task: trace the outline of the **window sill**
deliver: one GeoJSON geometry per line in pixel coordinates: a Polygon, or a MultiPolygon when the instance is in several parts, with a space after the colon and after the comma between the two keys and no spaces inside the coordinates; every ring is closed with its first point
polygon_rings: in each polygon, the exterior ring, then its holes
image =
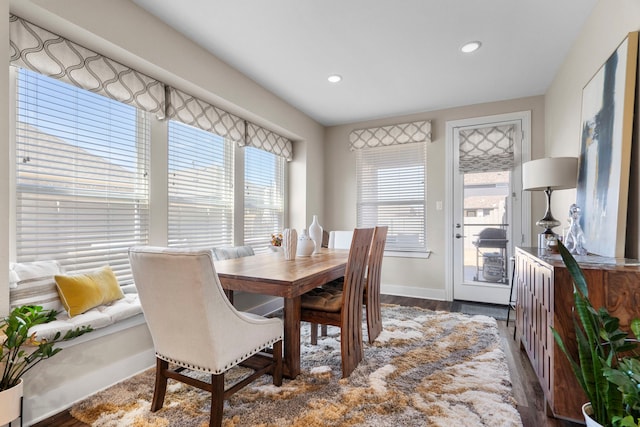
{"type": "Polygon", "coordinates": [[[429,259],[432,252],[433,251],[429,250],[425,252],[412,252],[390,251],[385,251],[384,256],[387,257],[411,258],[429,259]]]}

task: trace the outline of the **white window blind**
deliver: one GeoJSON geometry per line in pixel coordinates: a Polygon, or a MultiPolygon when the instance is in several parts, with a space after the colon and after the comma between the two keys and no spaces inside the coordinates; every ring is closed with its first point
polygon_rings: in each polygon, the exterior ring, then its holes
{"type": "Polygon", "coordinates": [[[245,160],[244,205],[244,244],[255,248],[266,247],[270,242],[271,233],[283,231],[284,224],[285,174],[287,159],[255,147],[245,146],[244,151],[245,160]]]}
{"type": "Polygon", "coordinates": [[[148,243],[148,218],[149,114],[136,108],[24,69],[17,69],[16,163],[16,255],[19,262],[47,259],[57,259],[68,272],[83,272],[109,264],[122,284],[132,283],[128,257],[128,247],[148,243]]]}
{"type": "Polygon", "coordinates": [[[386,251],[426,252],[426,143],[408,143],[399,145],[356,150],[357,198],[357,227],[371,227],[377,225],[389,225],[386,247],[386,251]]]}
{"type": "Polygon", "coordinates": [[[233,244],[234,208],[233,178],[234,174],[233,161],[233,144],[216,134],[186,125],[170,119],[168,127],[168,195],[169,199],[168,216],[168,245],[176,247],[209,248],[233,244]]]}

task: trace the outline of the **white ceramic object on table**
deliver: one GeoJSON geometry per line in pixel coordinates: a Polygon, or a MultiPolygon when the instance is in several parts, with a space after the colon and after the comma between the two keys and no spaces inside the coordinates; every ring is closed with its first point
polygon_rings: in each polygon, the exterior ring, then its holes
{"type": "Polygon", "coordinates": [[[283,232],[283,238],[282,245],[284,253],[285,260],[291,260],[295,259],[297,248],[297,243],[298,239],[296,229],[285,229],[283,232]]]}
{"type": "Polygon", "coordinates": [[[311,224],[309,227],[309,237],[313,240],[315,244],[313,254],[316,254],[320,252],[322,244],[323,228],[318,222],[317,215],[313,215],[313,219],[311,224]]]}
{"type": "Polygon", "coordinates": [[[309,236],[305,228],[302,233],[298,238],[297,249],[297,253],[296,251],[297,256],[306,257],[310,256],[314,252],[315,245],[313,241],[309,236]]]}

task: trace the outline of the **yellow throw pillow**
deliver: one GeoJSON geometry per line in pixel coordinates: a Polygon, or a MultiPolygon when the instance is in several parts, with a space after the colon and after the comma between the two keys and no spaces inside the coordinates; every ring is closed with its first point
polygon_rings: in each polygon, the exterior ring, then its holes
{"type": "Polygon", "coordinates": [[[116,278],[112,270],[108,265],[93,273],[67,276],[63,275],[55,275],[56,286],[62,303],[71,318],[97,306],[104,304],[123,298],[124,296],[116,278]]]}

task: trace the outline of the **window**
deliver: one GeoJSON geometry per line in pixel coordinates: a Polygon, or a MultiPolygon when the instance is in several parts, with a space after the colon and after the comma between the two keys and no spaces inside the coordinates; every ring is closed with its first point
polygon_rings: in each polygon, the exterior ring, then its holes
{"type": "Polygon", "coordinates": [[[234,144],[213,133],[189,126],[170,119],[168,126],[168,195],[169,199],[168,216],[168,245],[176,247],[209,248],[233,244],[234,219],[233,154],[234,144]]]}
{"type": "Polygon", "coordinates": [[[357,198],[357,227],[371,227],[377,225],[389,225],[386,250],[391,251],[418,252],[426,252],[426,143],[409,143],[404,144],[356,150],[357,198]]]}
{"type": "Polygon", "coordinates": [[[132,282],[127,251],[130,246],[148,243],[149,225],[149,121],[147,113],[130,106],[24,69],[17,69],[16,165],[16,257],[18,262],[51,259],[59,260],[68,272],[87,271],[109,263],[123,285],[132,282]]]}
{"type": "Polygon", "coordinates": [[[256,247],[266,247],[270,242],[271,233],[282,231],[284,227],[285,174],[286,162],[285,158],[254,147],[246,146],[244,150],[245,163],[244,186],[244,244],[256,247]]]}

